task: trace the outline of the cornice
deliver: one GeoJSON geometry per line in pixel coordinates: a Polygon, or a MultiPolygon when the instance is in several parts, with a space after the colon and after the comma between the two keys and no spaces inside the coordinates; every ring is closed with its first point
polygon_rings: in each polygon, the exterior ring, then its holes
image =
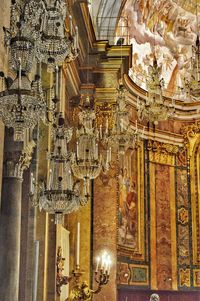
{"type": "MultiPolygon", "coordinates": [[[[179,100],[175,100],[175,114],[173,117],[174,120],[187,121],[192,121],[199,120],[200,118],[200,102],[187,103],[183,103],[183,101],[179,100]]],[[[129,93],[129,100],[132,105],[136,108],[137,104],[137,100],[138,96],[141,100],[145,100],[147,97],[147,91],[146,91],[134,83],[131,79],[127,74],[124,74],[123,81],[124,79],[124,84],[127,89],[129,93]]],[[[166,101],[171,101],[171,98],[165,97],[166,101]]]]}

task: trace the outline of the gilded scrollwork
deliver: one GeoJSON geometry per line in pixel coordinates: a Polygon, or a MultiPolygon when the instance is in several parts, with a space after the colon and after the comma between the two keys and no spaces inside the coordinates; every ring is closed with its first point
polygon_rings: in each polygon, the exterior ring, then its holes
{"type": "Polygon", "coordinates": [[[181,130],[181,134],[183,135],[184,143],[185,148],[187,149],[188,155],[190,158],[192,155],[192,153],[195,146],[195,144],[200,133],[200,121],[195,121],[197,122],[184,126],[181,130]]]}
{"type": "Polygon", "coordinates": [[[180,269],[179,272],[179,278],[180,284],[179,282],[180,287],[190,287],[190,269],[180,269]]]}
{"type": "Polygon", "coordinates": [[[149,150],[149,156],[150,162],[159,163],[161,164],[172,165],[174,164],[174,156],[178,154],[179,152],[179,147],[176,145],[165,143],[158,142],[156,141],[148,140],[147,147],[148,152],[149,150]]]}
{"type": "Polygon", "coordinates": [[[64,266],[65,258],[62,257],[62,249],[59,245],[57,253],[56,268],[57,266],[56,282],[56,291],[58,296],[62,295],[61,294],[61,287],[69,283],[70,277],[66,276],[63,275],[64,266]]]}
{"type": "Polygon", "coordinates": [[[108,121],[108,127],[109,129],[113,127],[114,120],[113,111],[114,104],[110,104],[103,102],[105,103],[100,103],[96,104],[95,108],[96,114],[97,119],[96,117],[97,126],[99,127],[105,124],[107,119],[108,121]]]}
{"type": "Polygon", "coordinates": [[[182,224],[184,225],[188,223],[189,216],[188,215],[188,210],[186,208],[182,207],[178,209],[178,221],[182,224]]]}

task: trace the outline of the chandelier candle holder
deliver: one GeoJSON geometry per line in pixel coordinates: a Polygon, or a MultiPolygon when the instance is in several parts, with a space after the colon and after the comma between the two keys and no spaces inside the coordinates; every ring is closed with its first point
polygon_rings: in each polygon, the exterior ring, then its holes
{"type": "MultiPolygon", "coordinates": [[[[59,115],[58,120],[53,130],[53,136],[54,144],[53,151],[48,155],[49,163],[49,171],[47,183],[43,183],[40,185],[36,186],[36,192],[31,195],[32,203],[39,206],[39,209],[47,212],[51,214],[55,214],[55,223],[58,224],[63,222],[63,216],[77,210],[81,206],[85,205],[88,201],[90,196],[87,192],[86,194],[84,189],[82,193],[80,182],[80,180],[74,181],[71,170],[70,155],[67,146],[72,136],[72,129],[64,126],[64,119],[60,113],[59,115]]],[[[31,188],[33,185],[31,183],[31,188]]]]}
{"type": "Polygon", "coordinates": [[[22,2],[18,0],[12,0],[11,3],[10,29],[3,27],[4,33],[4,38],[5,44],[9,50],[9,60],[11,68],[17,73],[19,70],[19,59],[21,62],[21,67],[23,72],[27,73],[31,71],[33,64],[35,60],[36,50],[36,40],[40,37],[41,27],[41,17],[44,12],[44,6],[41,1],[30,0],[22,4],[22,2]]]}
{"type": "Polygon", "coordinates": [[[73,31],[72,16],[67,14],[67,10],[66,1],[62,0],[55,0],[52,4],[46,5],[41,37],[38,41],[37,46],[38,59],[47,64],[50,72],[56,65],[58,66],[62,65],[65,60],[70,61],[74,60],[78,55],[78,30],[77,26],[73,31]],[[69,19],[69,30],[66,29],[66,19],[67,15],[69,19]]]}
{"type": "MultiPolygon", "coordinates": [[[[81,112],[79,114],[79,121],[81,126],[76,132],[76,139],[77,137],[76,146],[76,151],[73,155],[72,160],[72,169],[73,173],[76,177],[80,179],[84,179],[85,184],[85,188],[87,191],[89,184],[89,180],[94,179],[99,175],[102,169],[103,165],[102,155],[100,153],[100,138],[101,132],[96,128],[94,123],[96,116],[95,111],[91,108],[89,96],[87,96],[85,102],[81,108],[81,112]]],[[[108,165],[111,159],[109,151],[106,156],[106,164],[108,165]]]]}
{"type": "Polygon", "coordinates": [[[74,281],[74,285],[67,299],[67,301],[91,301],[94,294],[98,294],[102,289],[102,287],[108,284],[110,275],[111,261],[110,256],[105,252],[101,255],[101,260],[99,256],[97,259],[97,264],[96,269],[94,273],[94,277],[95,281],[97,284],[97,289],[95,290],[91,289],[87,283],[86,281],[81,282],[81,278],[83,274],[83,272],[81,271],[79,266],[76,266],[76,268],[72,273],[72,278],[74,281]]]}
{"type": "Polygon", "coordinates": [[[192,49],[192,54],[191,67],[190,72],[189,79],[185,79],[185,88],[186,92],[189,97],[191,101],[199,101],[200,97],[200,45],[199,36],[197,36],[196,43],[196,44],[192,49]]]}
{"type": "Polygon", "coordinates": [[[14,141],[23,141],[25,132],[27,129],[34,128],[40,119],[45,119],[46,105],[43,94],[40,78],[36,76],[34,81],[31,82],[26,75],[24,71],[21,70],[21,65],[19,61],[19,69],[17,77],[14,80],[10,86],[8,81],[5,77],[3,72],[0,72],[0,75],[2,79],[2,92],[0,92],[0,116],[5,125],[5,126],[14,128],[14,141]]]}
{"type": "Polygon", "coordinates": [[[175,104],[173,99],[171,103],[168,102],[163,96],[164,82],[162,78],[161,80],[161,67],[158,67],[157,61],[155,57],[154,58],[153,66],[149,66],[149,78],[147,81],[147,86],[148,92],[147,99],[143,101],[144,100],[140,101],[138,97],[137,103],[137,107],[138,119],[141,120],[146,119],[150,122],[152,122],[156,125],[160,121],[166,120],[174,114],[175,110],[175,104]]]}
{"type": "Polygon", "coordinates": [[[126,151],[129,147],[133,148],[138,140],[138,136],[139,134],[137,125],[135,129],[131,128],[130,122],[129,119],[129,113],[126,102],[126,92],[123,85],[120,85],[117,91],[116,107],[114,113],[114,124],[109,135],[108,136],[108,143],[114,148],[116,148],[118,153],[122,155],[124,155],[126,151]]]}
{"type": "Polygon", "coordinates": [[[30,81],[27,75],[31,70],[35,60],[36,48],[34,39],[39,33],[38,23],[39,21],[39,16],[42,10],[42,6],[38,3],[34,5],[35,2],[31,0],[22,5],[19,1],[12,0],[11,5],[10,29],[4,28],[4,36],[5,44],[9,50],[9,58],[11,69],[16,73],[16,77],[13,82],[5,77],[3,72],[0,73],[2,80],[2,88],[0,94],[0,116],[5,125],[5,126],[14,128],[14,140],[19,141],[23,141],[25,132],[27,129],[34,128],[40,119],[45,117],[46,111],[46,106],[43,94],[40,77],[36,75],[35,80],[30,81]],[[32,13],[35,17],[35,21],[33,21],[32,13]],[[38,9],[36,13],[35,9],[38,9]]]}

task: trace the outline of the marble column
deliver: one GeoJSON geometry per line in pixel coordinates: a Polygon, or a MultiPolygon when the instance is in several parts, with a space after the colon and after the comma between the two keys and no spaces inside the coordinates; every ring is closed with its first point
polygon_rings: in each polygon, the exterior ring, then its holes
{"type": "Polygon", "coordinates": [[[19,279],[19,273],[20,251],[20,240],[21,218],[21,201],[22,183],[22,179],[17,177],[3,177],[2,194],[2,201],[0,221],[0,300],[9,301],[13,300],[18,301],[19,279]]]}
{"type": "Polygon", "coordinates": [[[20,250],[21,216],[21,208],[22,186],[23,171],[29,166],[32,151],[34,144],[33,142],[25,146],[22,142],[13,142],[13,133],[7,129],[4,147],[4,166],[3,171],[2,194],[0,217],[0,300],[5,301],[9,301],[13,300],[18,301],[19,288],[20,262],[20,250]]]}

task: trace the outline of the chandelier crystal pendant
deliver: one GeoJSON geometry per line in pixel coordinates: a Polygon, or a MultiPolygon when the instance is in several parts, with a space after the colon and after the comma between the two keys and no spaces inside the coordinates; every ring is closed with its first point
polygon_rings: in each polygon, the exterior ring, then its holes
{"type": "Polygon", "coordinates": [[[196,43],[196,45],[191,49],[193,50],[192,53],[191,68],[190,70],[189,79],[185,79],[185,88],[186,92],[189,97],[191,101],[199,101],[200,97],[200,45],[199,36],[197,36],[196,43]]]}
{"type": "Polygon", "coordinates": [[[126,103],[126,92],[123,85],[120,85],[117,91],[116,108],[114,112],[114,124],[110,134],[108,137],[108,142],[112,147],[116,148],[118,153],[122,155],[124,155],[127,149],[130,147],[132,148],[136,146],[136,144],[138,141],[139,137],[139,133],[137,128],[137,126],[135,130],[131,128],[130,122],[129,119],[129,112],[126,103]]]}
{"type": "Polygon", "coordinates": [[[68,143],[71,139],[72,135],[72,128],[66,128],[64,124],[64,119],[61,114],[58,118],[57,124],[53,130],[54,144],[53,151],[48,155],[49,163],[49,174],[47,184],[43,183],[40,187],[34,187],[33,183],[31,186],[33,188],[31,193],[32,203],[39,206],[40,210],[44,209],[43,210],[51,214],[55,214],[55,224],[62,223],[64,214],[68,214],[79,209],[79,207],[85,205],[88,201],[90,196],[88,190],[84,188],[82,193],[79,180],[74,181],[71,170],[70,158],[70,154],[67,148],[68,143]]]}
{"type": "Polygon", "coordinates": [[[158,67],[157,61],[155,57],[154,58],[153,66],[149,66],[149,78],[147,81],[147,86],[148,92],[147,99],[143,101],[142,99],[140,102],[138,98],[137,104],[138,118],[139,120],[146,119],[150,122],[152,122],[157,125],[159,120],[160,121],[166,120],[173,115],[175,111],[174,103],[173,99],[171,103],[169,103],[163,96],[164,82],[162,78],[161,80],[161,67],[158,67]]]}
{"type": "Polygon", "coordinates": [[[70,61],[75,59],[78,55],[78,28],[76,27],[74,33],[72,22],[72,17],[68,13],[69,23],[69,30],[66,29],[66,23],[67,11],[66,2],[63,0],[56,0],[52,3],[46,6],[45,14],[44,16],[41,36],[37,43],[38,60],[39,60],[49,65],[48,66],[50,71],[56,66],[62,65],[65,60],[70,61]]]}
{"type": "MultiPolygon", "coordinates": [[[[91,179],[95,179],[100,173],[102,169],[103,159],[102,161],[102,156],[100,153],[100,148],[99,144],[100,140],[100,134],[98,130],[94,124],[96,117],[95,111],[91,107],[89,96],[87,96],[85,102],[81,108],[81,112],[79,114],[79,121],[81,126],[76,132],[77,141],[76,142],[76,153],[73,154],[72,161],[72,170],[75,176],[80,179],[84,179],[87,183],[91,179]]],[[[110,163],[111,156],[107,155],[106,164],[110,163]]]]}
{"type": "Polygon", "coordinates": [[[35,61],[36,49],[36,40],[40,37],[41,27],[41,17],[44,13],[44,6],[42,1],[29,0],[24,3],[18,0],[12,0],[11,3],[10,29],[3,27],[4,33],[4,38],[5,44],[9,50],[9,62],[12,69],[17,73],[19,70],[19,59],[21,62],[21,66],[22,70],[26,73],[30,72],[35,61]]]}
{"type": "Polygon", "coordinates": [[[9,50],[9,55],[10,67],[16,74],[16,78],[12,81],[5,77],[3,72],[0,72],[0,75],[2,79],[2,88],[0,94],[0,116],[5,125],[5,126],[14,128],[14,140],[19,141],[23,141],[25,132],[27,129],[34,128],[40,119],[45,117],[46,107],[42,89],[41,81],[38,75],[35,76],[35,80],[30,81],[27,75],[31,70],[35,59],[36,50],[34,37],[38,36],[38,29],[39,15],[41,14],[42,6],[38,3],[34,5],[35,1],[29,1],[23,4],[19,1],[12,0],[11,9],[10,29],[4,28],[4,36],[5,44],[9,50]],[[35,21],[32,21],[31,13],[36,17],[35,21]]]}
{"type": "Polygon", "coordinates": [[[14,128],[14,141],[23,141],[25,132],[27,129],[34,128],[35,126],[41,118],[45,118],[46,105],[43,94],[40,78],[36,76],[34,81],[30,81],[24,72],[21,72],[21,68],[19,65],[19,71],[17,76],[10,86],[9,81],[4,77],[4,73],[2,71],[0,74],[2,78],[3,88],[1,93],[0,91],[0,116],[5,125],[5,126],[14,128]]]}

